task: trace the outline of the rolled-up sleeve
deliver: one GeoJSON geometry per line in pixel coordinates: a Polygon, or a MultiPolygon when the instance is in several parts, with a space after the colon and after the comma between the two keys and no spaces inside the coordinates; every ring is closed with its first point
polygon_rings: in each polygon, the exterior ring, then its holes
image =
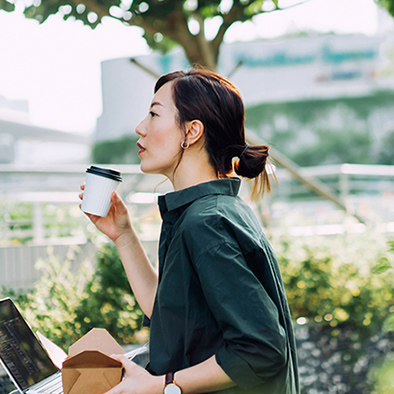
{"type": "MultiPolygon", "coordinates": [[[[216,360],[229,377],[242,389],[248,390],[262,383],[270,380],[282,370],[286,364],[286,333],[280,322],[278,307],[269,295],[263,282],[255,274],[248,264],[247,260],[237,242],[229,242],[224,236],[220,242],[216,236],[215,244],[205,244],[204,248],[200,249],[198,257],[195,261],[197,274],[200,280],[204,295],[211,311],[223,333],[223,345],[216,353],[216,360]]],[[[260,264],[270,264],[267,260],[260,264]]],[[[265,279],[270,280],[270,275],[265,279]]]]}

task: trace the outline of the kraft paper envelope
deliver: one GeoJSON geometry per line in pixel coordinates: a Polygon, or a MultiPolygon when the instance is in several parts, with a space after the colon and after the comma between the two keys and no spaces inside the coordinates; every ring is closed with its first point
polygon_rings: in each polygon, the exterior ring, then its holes
{"type": "Polygon", "coordinates": [[[109,390],[121,381],[123,368],[121,363],[111,358],[110,355],[115,354],[123,354],[124,350],[111,336],[105,329],[94,328],[69,348],[69,356],[63,363],[62,372],[63,388],[64,394],[102,394],[109,390]]]}

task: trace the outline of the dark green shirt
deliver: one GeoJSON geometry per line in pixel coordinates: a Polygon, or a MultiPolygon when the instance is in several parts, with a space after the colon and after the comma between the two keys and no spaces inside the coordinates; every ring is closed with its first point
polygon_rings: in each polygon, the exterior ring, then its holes
{"type": "Polygon", "coordinates": [[[174,372],[197,364],[215,355],[218,364],[238,386],[220,393],[247,393],[292,394],[299,392],[296,353],[291,318],[277,260],[252,210],[237,196],[240,185],[240,179],[234,178],[208,182],[159,197],[159,206],[163,221],[159,249],[159,284],[150,323],[150,364],[147,370],[156,375],[174,372]]]}

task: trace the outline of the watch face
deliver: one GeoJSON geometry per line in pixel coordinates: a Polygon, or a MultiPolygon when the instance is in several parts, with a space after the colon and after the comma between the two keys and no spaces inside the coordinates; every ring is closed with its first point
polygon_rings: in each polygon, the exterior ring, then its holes
{"type": "Polygon", "coordinates": [[[181,394],[182,392],[180,388],[180,387],[175,384],[171,383],[171,384],[166,385],[164,389],[164,394],[181,394]]]}

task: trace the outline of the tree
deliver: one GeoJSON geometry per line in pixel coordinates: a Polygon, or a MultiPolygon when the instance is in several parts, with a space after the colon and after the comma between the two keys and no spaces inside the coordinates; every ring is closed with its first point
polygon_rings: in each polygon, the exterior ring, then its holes
{"type": "MultiPolygon", "coordinates": [[[[283,7],[282,3],[290,0],[127,0],[42,0],[25,3],[24,13],[26,17],[35,19],[42,23],[51,15],[61,13],[64,19],[74,18],[93,28],[99,24],[104,17],[112,17],[128,25],[141,27],[144,31],[144,37],[151,48],[165,52],[177,45],[182,46],[190,63],[203,65],[214,70],[217,64],[220,46],[223,41],[226,31],[236,22],[244,22],[250,20],[255,16],[263,13],[276,11],[292,7],[308,0],[291,0],[289,7],[283,7]],[[206,26],[213,21],[217,27],[216,33],[213,38],[207,39],[206,26]]],[[[15,9],[14,0],[0,0],[0,8],[10,12],[15,9]]]]}
{"type": "Polygon", "coordinates": [[[393,16],[394,16],[394,0],[375,0],[375,2],[384,8],[393,16]]]}
{"type": "MultiPolygon", "coordinates": [[[[65,20],[72,17],[95,29],[104,17],[111,17],[131,26],[138,26],[144,29],[144,37],[151,48],[160,50],[164,52],[176,45],[183,47],[186,56],[191,64],[198,64],[215,70],[218,61],[220,46],[228,29],[236,22],[245,22],[260,14],[278,11],[293,7],[312,0],[19,0],[28,2],[24,10],[26,17],[35,19],[42,23],[54,14],[61,13],[65,20]],[[216,33],[213,38],[208,39],[206,33],[206,24],[215,20],[219,22],[216,33]],[[286,1],[290,5],[282,6],[286,1]]],[[[341,208],[346,209],[344,205],[327,187],[316,180],[307,179],[300,174],[298,167],[283,155],[271,148],[271,156],[277,165],[288,169],[292,175],[306,186],[324,197],[332,201],[341,208]]],[[[0,8],[10,12],[15,9],[14,2],[18,0],[0,0],[0,8]]],[[[263,143],[260,138],[250,137],[252,132],[248,131],[249,139],[252,143],[258,145],[263,143]]]]}

